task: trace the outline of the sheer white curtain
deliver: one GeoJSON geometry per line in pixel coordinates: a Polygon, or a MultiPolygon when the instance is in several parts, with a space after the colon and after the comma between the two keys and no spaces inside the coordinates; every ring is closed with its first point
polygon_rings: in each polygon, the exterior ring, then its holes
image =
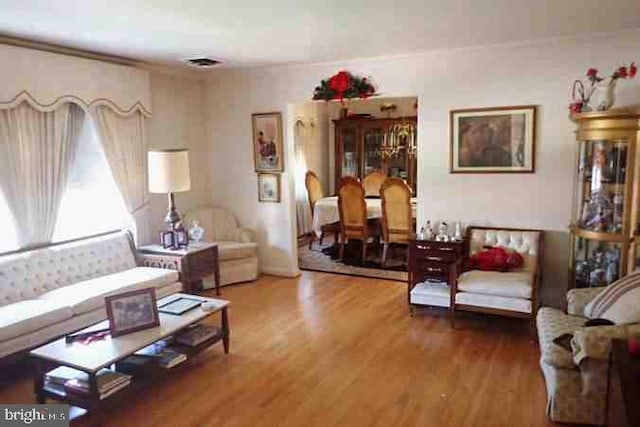
{"type": "Polygon", "coordinates": [[[66,188],[70,169],[76,150],[84,119],[84,111],[76,105],[70,103],[64,104],[49,112],[38,111],[28,104],[23,102],[14,108],[0,110],[0,157],[3,161],[0,170],[0,183],[7,205],[13,215],[19,247],[23,248],[51,241],[55,226],[60,202],[66,188]]]}
{"type": "Polygon", "coordinates": [[[307,191],[305,184],[305,175],[308,169],[306,161],[305,147],[313,133],[315,128],[311,127],[301,120],[297,120],[295,127],[294,145],[295,155],[295,196],[296,204],[297,232],[299,236],[308,233],[312,231],[312,219],[307,191]]]}
{"type": "Polygon", "coordinates": [[[149,242],[149,206],[147,186],[146,163],[147,147],[146,143],[145,118],[143,114],[137,111],[125,116],[118,114],[106,106],[96,106],[91,109],[91,113],[98,136],[101,142],[115,181],[122,196],[128,211],[132,215],[136,228],[135,232],[138,243],[149,242]]]}

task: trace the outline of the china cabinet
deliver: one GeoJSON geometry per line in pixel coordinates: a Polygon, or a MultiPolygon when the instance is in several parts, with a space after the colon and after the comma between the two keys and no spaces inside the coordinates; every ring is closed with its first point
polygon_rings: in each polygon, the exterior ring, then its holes
{"type": "Polygon", "coordinates": [[[373,171],[381,171],[392,177],[398,177],[404,179],[416,195],[416,141],[416,117],[400,118],[371,118],[349,117],[342,119],[334,120],[335,132],[335,182],[337,193],[340,178],[344,176],[353,176],[361,179],[373,171]],[[402,126],[412,129],[413,133],[397,130],[402,126]]]}
{"type": "Polygon", "coordinates": [[[640,108],[620,108],[607,111],[575,114],[570,117],[576,124],[577,158],[575,170],[572,221],[570,226],[571,240],[570,275],[569,287],[590,287],[607,285],[639,267],[640,223],[639,209],[640,201],[640,161],[637,146],[640,134],[640,108]]]}

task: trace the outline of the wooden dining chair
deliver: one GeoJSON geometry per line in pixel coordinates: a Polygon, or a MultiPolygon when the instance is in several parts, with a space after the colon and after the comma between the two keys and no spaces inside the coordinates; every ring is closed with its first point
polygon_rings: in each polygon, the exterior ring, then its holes
{"type": "Polygon", "coordinates": [[[377,237],[379,234],[379,230],[372,221],[368,221],[367,216],[367,208],[364,196],[365,192],[361,183],[354,177],[348,176],[341,178],[338,193],[338,203],[340,218],[341,229],[340,240],[340,260],[344,259],[344,246],[350,239],[362,241],[362,263],[366,262],[367,248],[367,242],[370,237],[377,237]]]}
{"type": "MultiPolygon", "coordinates": [[[[312,215],[312,219],[315,215],[315,205],[318,200],[323,198],[324,194],[321,183],[317,175],[312,171],[310,170],[305,173],[305,183],[312,215]]],[[[334,233],[334,242],[338,243],[338,237],[341,231],[339,222],[335,222],[330,224],[321,225],[321,233],[319,241],[320,247],[322,245],[325,233],[334,233]]],[[[315,232],[313,232],[309,242],[309,249],[312,249],[312,244],[315,239],[315,232]]]]}
{"type": "Polygon", "coordinates": [[[408,245],[413,233],[413,225],[411,199],[411,189],[402,179],[396,178],[387,178],[382,185],[380,190],[382,213],[382,239],[383,243],[382,266],[386,266],[388,252],[390,243],[408,245]]]}
{"type": "Polygon", "coordinates": [[[380,189],[383,183],[387,177],[383,172],[378,171],[374,171],[364,177],[362,181],[365,193],[365,197],[380,197],[380,189]]]}

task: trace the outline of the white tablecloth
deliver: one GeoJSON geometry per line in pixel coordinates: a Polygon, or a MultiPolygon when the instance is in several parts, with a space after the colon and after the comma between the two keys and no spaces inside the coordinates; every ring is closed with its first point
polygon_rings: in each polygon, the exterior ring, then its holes
{"type": "MultiPolygon", "coordinates": [[[[338,196],[333,196],[331,197],[326,197],[318,200],[315,205],[313,219],[313,231],[319,236],[321,233],[321,227],[324,225],[333,223],[339,221],[340,219],[338,207],[338,196]]],[[[367,206],[367,214],[368,218],[379,218],[382,216],[381,205],[381,199],[375,199],[364,199],[367,206]]],[[[417,198],[411,198],[412,210],[412,214],[415,219],[417,198]]]]}

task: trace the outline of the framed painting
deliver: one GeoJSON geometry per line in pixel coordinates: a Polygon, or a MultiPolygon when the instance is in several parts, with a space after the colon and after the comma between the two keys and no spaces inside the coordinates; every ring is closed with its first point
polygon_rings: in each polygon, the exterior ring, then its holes
{"type": "Polygon", "coordinates": [[[284,170],[283,149],[283,139],[282,120],[281,113],[277,112],[271,113],[262,113],[252,114],[253,145],[255,172],[281,172],[284,170]]]}
{"type": "Polygon", "coordinates": [[[536,106],[514,106],[505,107],[456,110],[450,111],[450,173],[533,173],[535,169],[535,146],[536,106]]]}
{"type": "Polygon", "coordinates": [[[280,175],[273,173],[258,173],[258,180],[259,202],[269,202],[280,203],[280,175]]]}

